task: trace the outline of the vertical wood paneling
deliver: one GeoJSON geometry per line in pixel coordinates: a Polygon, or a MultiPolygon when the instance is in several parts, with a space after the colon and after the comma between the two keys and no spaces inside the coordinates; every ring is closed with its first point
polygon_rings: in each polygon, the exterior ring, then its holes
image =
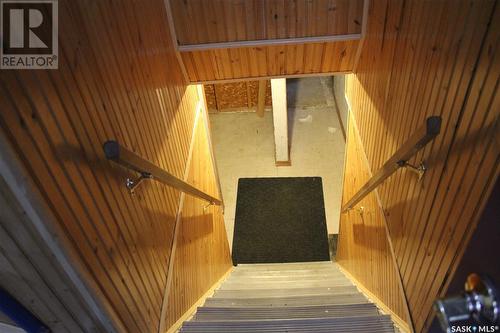
{"type": "MultiPolygon", "coordinates": [[[[60,236],[68,240],[77,256],[79,266],[92,280],[107,307],[129,332],[157,332],[170,257],[175,218],[178,209],[180,192],[154,181],[145,181],[132,197],[124,185],[125,178],[137,175],[105,159],[102,150],[103,141],[114,139],[179,178],[183,176],[188,158],[195,113],[199,100],[196,86],[186,86],[171,42],[164,1],[158,0],[141,3],[130,1],[115,3],[96,1],[76,2],[61,0],[59,4],[59,70],[1,71],[0,76],[0,126],[44,199],[52,211],[62,232],[60,236]]],[[[192,172],[198,173],[194,183],[215,182],[214,174],[195,169],[203,163],[210,163],[210,155],[205,151],[198,154],[198,161],[192,172]]],[[[204,288],[221,269],[201,265],[199,279],[206,283],[199,287],[204,288]]],[[[211,247],[228,246],[218,232],[203,249],[212,252],[211,247]]],[[[188,204],[184,211],[187,216],[199,212],[198,208],[188,204]]],[[[230,260],[227,253],[213,251],[221,262],[230,260]]],[[[214,220],[222,220],[221,211],[210,208],[214,220]]],[[[171,293],[182,295],[187,291],[176,289],[171,293]]],[[[217,230],[205,229],[208,234],[217,230]]]]}
{"type": "MultiPolygon", "coordinates": [[[[212,206],[205,208],[206,202],[190,196],[185,196],[184,204],[178,233],[176,250],[173,269],[172,292],[168,300],[167,308],[166,327],[170,327],[225,273],[232,267],[221,206],[212,206]]],[[[216,197],[219,196],[209,149],[206,129],[204,121],[200,119],[197,126],[191,162],[189,169],[188,182],[216,197]]]]}
{"type": "Polygon", "coordinates": [[[175,29],[179,45],[187,45],[220,42],[249,41],[304,37],[330,36],[352,34],[359,34],[361,29],[363,0],[339,0],[335,1],[319,0],[218,0],[214,1],[194,0],[169,0],[172,11],[175,29]]]}
{"type": "Polygon", "coordinates": [[[217,49],[197,51],[190,51],[180,52],[190,80],[192,82],[239,79],[247,79],[260,77],[343,72],[350,72],[353,68],[356,51],[359,44],[359,39],[358,40],[344,41],[273,46],[245,47],[232,49],[217,49]]]}
{"type": "MultiPolygon", "coordinates": [[[[370,11],[367,36],[356,75],[347,77],[346,91],[359,128],[361,140],[372,171],[378,169],[417,127],[430,115],[440,115],[443,120],[442,132],[435,140],[409,162],[416,164],[425,159],[428,171],[420,183],[412,173],[402,170],[391,177],[378,189],[411,313],[417,331],[424,331],[432,317],[431,306],[434,299],[445,292],[444,288],[468,236],[474,228],[485,200],[499,172],[498,122],[499,112],[498,82],[500,73],[498,52],[500,7],[495,1],[408,1],[404,3],[389,0],[373,2],[370,11]]],[[[341,235],[340,241],[346,249],[351,247],[349,239],[341,235]]],[[[342,224],[351,223],[349,218],[344,218],[342,224]]],[[[358,263],[366,262],[370,258],[364,257],[358,263]]]]}
{"type": "MultiPolygon", "coordinates": [[[[391,255],[390,245],[387,236],[383,213],[379,207],[376,196],[373,191],[357,205],[358,209],[351,210],[341,215],[341,219],[339,231],[339,241],[336,259],[339,265],[350,273],[360,283],[380,300],[398,317],[397,322],[410,323],[407,313],[403,292],[400,285],[396,266],[391,255]]],[[[357,190],[364,185],[371,175],[364,151],[352,114],[348,122],[345,170],[344,177],[344,189],[341,202],[347,202],[355,194],[357,190]]]]}

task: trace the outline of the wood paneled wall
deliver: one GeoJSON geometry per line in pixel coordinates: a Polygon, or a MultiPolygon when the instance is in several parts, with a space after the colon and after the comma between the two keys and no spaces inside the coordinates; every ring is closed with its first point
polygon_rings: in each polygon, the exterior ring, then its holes
{"type": "MultiPolygon", "coordinates": [[[[167,308],[166,327],[170,327],[223,275],[232,267],[229,249],[221,207],[211,206],[205,209],[206,202],[190,196],[185,197],[178,233],[170,296],[168,300],[167,308]]],[[[213,166],[207,141],[206,121],[198,121],[192,156],[187,181],[215,197],[219,197],[217,184],[215,180],[213,166]]]]}
{"type": "Polygon", "coordinates": [[[359,40],[287,45],[261,46],[234,48],[228,48],[181,52],[183,62],[187,72],[188,80],[192,82],[202,82],[220,80],[249,79],[261,77],[284,76],[340,72],[351,72],[354,66],[359,40]]]}
{"type": "Polygon", "coordinates": [[[241,41],[264,40],[305,37],[343,35],[361,33],[363,0],[294,0],[290,1],[278,0],[218,0],[214,1],[196,0],[169,0],[172,11],[172,15],[179,45],[241,41]]]}
{"type": "MultiPolygon", "coordinates": [[[[220,112],[240,110],[243,111],[247,111],[251,109],[255,111],[258,103],[258,99],[259,81],[243,81],[245,82],[223,83],[209,85],[205,85],[205,93],[208,107],[211,112],[221,111],[220,112]]],[[[272,105],[270,80],[267,80],[265,100],[265,106],[270,106],[272,105]]]]}
{"type": "MultiPolygon", "coordinates": [[[[185,171],[192,136],[194,117],[200,97],[195,86],[186,86],[172,45],[164,2],[157,0],[140,3],[131,0],[118,2],[60,0],[59,5],[59,70],[40,70],[0,71],[0,128],[4,133],[55,217],[62,237],[71,244],[69,251],[76,254],[75,266],[90,277],[89,284],[95,287],[95,294],[106,306],[108,313],[125,332],[157,332],[167,276],[175,219],[179,206],[180,192],[154,181],[147,181],[138,188],[135,195],[131,196],[124,184],[126,177],[137,175],[105,159],[102,149],[103,141],[114,139],[181,179],[185,171]]],[[[203,245],[206,251],[221,254],[217,260],[230,262],[229,255],[215,249],[228,247],[216,227],[202,229],[207,233],[218,233],[203,245]]],[[[185,276],[188,289],[192,280],[204,279],[202,288],[216,281],[216,276],[222,269],[212,268],[199,261],[191,261],[185,264],[201,265],[199,276],[185,276]]],[[[214,176],[196,168],[203,162],[208,164],[209,156],[204,152],[197,154],[199,162],[192,170],[196,173],[195,185],[214,182],[214,176]]],[[[200,209],[194,203],[183,210],[184,216],[197,216],[200,209]]],[[[174,298],[189,295],[189,290],[173,289],[174,298]]],[[[222,221],[221,211],[210,209],[213,220],[222,221]]],[[[185,232],[195,245],[198,239],[189,234],[195,227],[185,232]]],[[[182,260],[189,260],[189,252],[182,260]]],[[[196,301],[186,297],[185,302],[196,301]]]]}
{"type": "MultiPolygon", "coordinates": [[[[417,331],[425,331],[432,317],[431,305],[437,295],[441,295],[474,228],[486,199],[499,173],[499,137],[498,122],[500,106],[498,87],[500,60],[498,46],[500,27],[500,9],[497,1],[398,1],[372,1],[369,15],[368,32],[356,75],[348,75],[346,92],[358,125],[362,144],[372,171],[377,170],[429,115],[439,115],[443,118],[442,132],[435,140],[409,162],[416,164],[425,159],[428,171],[420,183],[414,173],[403,170],[399,171],[385,182],[378,190],[413,321],[417,331]]],[[[356,246],[346,233],[341,233],[339,246],[344,248],[345,261],[356,246]]],[[[343,217],[341,230],[347,230],[349,223],[355,223],[350,214],[343,217]]],[[[370,256],[365,255],[357,259],[357,265],[369,267],[370,256]]],[[[373,238],[367,225],[358,230],[368,239],[373,238]]],[[[362,275],[363,269],[356,271],[352,268],[354,275],[362,275]]],[[[378,277],[376,282],[382,286],[386,282],[378,277]]],[[[381,272],[385,269],[381,266],[374,268],[381,272]]],[[[381,290],[385,293],[393,293],[391,289],[381,290]]]]}
{"type": "MultiPolygon", "coordinates": [[[[339,265],[353,276],[363,287],[367,289],[389,308],[396,316],[396,322],[404,322],[407,327],[411,325],[408,316],[403,291],[401,287],[396,264],[391,255],[391,245],[387,236],[383,213],[380,209],[375,192],[372,192],[357,205],[358,209],[351,210],[346,213],[341,214],[341,220],[339,228],[339,240],[336,259],[339,265]]],[[[345,168],[344,175],[344,188],[341,202],[346,203],[369,179],[371,175],[364,151],[354,119],[351,113],[348,121],[345,168]]]]}

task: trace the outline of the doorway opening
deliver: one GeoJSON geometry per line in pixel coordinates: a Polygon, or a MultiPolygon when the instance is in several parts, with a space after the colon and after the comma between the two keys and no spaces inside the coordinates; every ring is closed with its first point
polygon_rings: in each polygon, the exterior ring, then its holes
{"type": "Polygon", "coordinates": [[[323,184],[324,205],[331,256],[333,259],[339,226],[342,193],[348,107],[344,95],[344,76],[321,76],[317,77],[286,79],[286,114],[290,165],[280,165],[276,160],[275,124],[277,120],[273,116],[271,83],[266,81],[265,90],[264,112],[259,115],[259,81],[251,81],[205,85],[205,91],[209,112],[213,143],[225,206],[224,218],[230,247],[232,249],[237,199],[238,180],[244,178],[295,177],[320,177],[323,184]]]}

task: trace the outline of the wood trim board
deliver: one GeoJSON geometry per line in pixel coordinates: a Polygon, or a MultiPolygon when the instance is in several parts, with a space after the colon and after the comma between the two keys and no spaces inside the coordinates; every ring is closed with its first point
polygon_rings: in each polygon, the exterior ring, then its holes
{"type": "Polygon", "coordinates": [[[252,81],[267,80],[283,78],[298,78],[319,77],[351,74],[353,71],[340,71],[338,72],[331,72],[315,73],[299,74],[277,75],[271,75],[255,77],[250,77],[230,79],[215,80],[199,81],[194,81],[190,83],[194,84],[208,84],[227,83],[231,83],[245,81],[252,81]]]}
{"type": "Polygon", "coordinates": [[[230,42],[212,43],[188,45],[178,45],[177,50],[181,52],[201,51],[219,49],[227,49],[249,47],[263,47],[268,46],[291,45],[314,43],[336,42],[343,41],[360,40],[362,36],[361,34],[348,34],[346,35],[320,36],[316,37],[285,38],[281,39],[253,40],[255,41],[238,41],[230,42]]]}

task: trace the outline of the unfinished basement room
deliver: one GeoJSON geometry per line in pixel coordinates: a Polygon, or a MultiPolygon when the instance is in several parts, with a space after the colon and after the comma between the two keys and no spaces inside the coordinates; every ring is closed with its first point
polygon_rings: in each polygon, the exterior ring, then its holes
{"type": "Polygon", "coordinates": [[[500,94],[500,4],[498,0],[0,0],[0,333],[299,333],[438,333],[473,332],[500,333],[500,94]]]}

